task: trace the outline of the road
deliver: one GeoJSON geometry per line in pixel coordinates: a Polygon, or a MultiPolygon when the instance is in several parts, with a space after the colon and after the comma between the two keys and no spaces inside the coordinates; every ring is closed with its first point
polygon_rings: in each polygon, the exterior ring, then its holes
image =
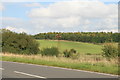
{"type": "Polygon", "coordinates": [[[86,71],[81,70],[69,69],[57,67],[53,67],[38,65],[30,64],[22,63],[14,62],[2,61],[2,67],[0,69],[2,72],[2,77],[5,78],[40,78],[38,79],[42,78],[40,79],[55,78],[117,78],[119,77],[114,75],[101,73],[86,71]]]}

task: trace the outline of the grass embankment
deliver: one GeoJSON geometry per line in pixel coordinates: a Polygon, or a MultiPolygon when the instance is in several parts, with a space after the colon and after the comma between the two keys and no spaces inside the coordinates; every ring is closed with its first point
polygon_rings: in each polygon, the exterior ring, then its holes
{"type": "Polygon", "coordinates": [[[94,54],[101,54],[102,50],[102,45],[98,45],[90,43],[77,42],[69,41],[64,41],[60,40],[59,42],[56,40],[37,40],[40,44],[40,47],[41,51],[43,48],[52,47],[58,47],[61,52],[62,52],[67,49],[69,50],[70,49],[75,49],[75,50],[79,52],[77,53],[83,54],[87,53],[94,54]]]}
{"type": "Polygon", "coordinates": [[[3,54],[2,60],[5,61],[21,62],[26,63],[36,64],[43,65],[54,66],[67,68],[76,69],[85,70],[98,72],[107,73],[114,74],[118,74],[118,68],[117,61],[114,60],[108,61],[104,58],[99,56],[100,60],[99,61],[94,58],[96,56],[86,55],[88,56],[82,55],[81,55],[80,59],[74,60],[69,58],[59,57],[50,57],[38,55],[22,55],[6,53],[7,54],[3,54]]]}

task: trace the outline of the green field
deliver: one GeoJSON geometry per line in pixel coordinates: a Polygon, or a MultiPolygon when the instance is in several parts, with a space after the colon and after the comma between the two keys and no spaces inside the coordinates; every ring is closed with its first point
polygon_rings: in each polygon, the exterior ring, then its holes
{"type": "Polygon", "coordinates": [[[61,41],[57,42],[59,41],[49,40],[37,40],[40,44],[40,48],[42,51],[43,48],[50,47],[58,47],[61,52],[62,52],[67,49],[73,49],[77,50],[80,54],[88,53],[95,54],[100,54],[102,51],[102,45],[98,45],[90,43],[77,42],[69,41],[61,41]]]}
{"type": "MultiPolygon", "coordinates": [[[[79,58],[76,59],[68,58],[61,56],[55,57],[57,56],[43,56],[40,54],[32,55],[20,54],[4,53],[2,56],[2,60],[5,61],[10,61],[17,62],[28,63],[41,65],[54,66],[66,68],[77,69],[89,71],[99,72],[113,74],[118,74],[118,59],[112,59],[108,61],[106,58],[101,55],[94,55],[95,54],[101,54],[102,50],[102,48],[103,44],[98,44],[100,45],[89,43],[78,42],[68,41],[62,41],[64,40],[57,42],[59,41],[53,40],[38,40],[36,41],[40,44],[39,48],[42,50],[43,48],[52,47],[58,47],[61,52],[62,52],[67,49],[72,49],[72,48],[76,50],[81,54],[89,53],[94,54],[92,55],[80,55],[79,58]]],[[[115,44],[117,44],[116,42],[115,44]]]]}

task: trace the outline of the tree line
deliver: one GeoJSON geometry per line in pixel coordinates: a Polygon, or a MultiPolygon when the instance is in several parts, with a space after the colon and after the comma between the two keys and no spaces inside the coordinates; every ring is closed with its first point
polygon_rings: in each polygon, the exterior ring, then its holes
{"type": "Polygon", "coordinates": [[[120,38],[119,33],[105,32],[73,32],[75,33],[71,32],[65,32],[67,33],[63,32],[49,32],[47,33],[40,33],[33,36],[35,39],[45,39],[58,40],[56,39],[63,40],[75,41],[82,42],[97,43],[114,42],[119,42],[119,36],[120,38]],[[58,35],[58,34],[62,37],[57,38],[56,35],[58,35]]]}

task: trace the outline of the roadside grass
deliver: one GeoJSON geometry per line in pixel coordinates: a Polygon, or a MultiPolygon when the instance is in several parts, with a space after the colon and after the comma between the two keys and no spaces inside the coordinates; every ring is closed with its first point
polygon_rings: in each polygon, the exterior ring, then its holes
{"type": "Polygon", "coordinates": [[[118,67],[117,63],[118,63],[116,59],[114,60],[108,61],[104,58],[100,56],[97,56],[102,59],[98,60],[92,57],[96,57],[95,56],[89,55],[88,54],[86,58],[85,55],[81,55],[80,59],[75,59],[75,60],[68,58],[60,57],[50,56],[52,57],[48,56],[34,55],[21,55],[17,54],[5,53],[6,54],[2,54],[2,60],[5,61],[10,61],[17,62],[28,63],[42,65],[53,66],[67,68],[76,69],[83,70],[92,71],[104,73],[114,74],[117,75],[118,73],[118,67]]]}
{"type": "Polygon", "coordinates": [[[43,48],[52,47],[58,47],[61,52],[62,52],[67,49],[72,49],[72,48],[78,51],[78,53],[83,54],[87,53],[92,54],[101,54],[102,50],[102,45],[100,45],[89,43],[78,42],[70,41],[60,40],[59,42],[56,40],[36,40],[40,43],[40,47],[41,51],[43,48]]]}

